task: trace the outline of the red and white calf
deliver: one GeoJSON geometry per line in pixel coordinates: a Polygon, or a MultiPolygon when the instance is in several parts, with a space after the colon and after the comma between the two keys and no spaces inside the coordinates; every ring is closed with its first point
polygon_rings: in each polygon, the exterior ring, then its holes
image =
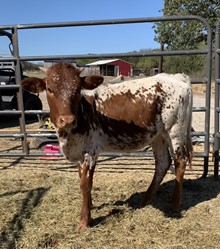
{"type": "Polygon", "coordinates": [[[50,108],[50,117],[56,128],[61,150],[68,160],[72,162],[78,162],[80,181],[80,186],[83,198],[81,212],[80,227],[85,228],[89,226],[91,215],[90,210],[92,201],[91,194],[94,170],[99,154],[104,151],[119,152],[128,152],[140,150],[151,144],[155,158],[155,171],[153,179],[142,202],[143,206],[151,202],[153,197],[171,164],[171,157],[175,162],[176,181],[172,201],[173,210],[178,210],[180,205],[183,178],[187,161],[191,162],[192,156],[191,129],[192,103],[192,93],[190,81],[187,75],[179,74],[171,75],[163,73],[152,77],[127,81],[116,84],[102,84],[104,77],[93,75],[95,76],[80,77],[81,70],[66,63],[59,63],[48,69],[43,69],[47,74],[46,78],[27,78],[21,82],[24,89],[36,93],[46,91],[48,103],[50,108]]]}

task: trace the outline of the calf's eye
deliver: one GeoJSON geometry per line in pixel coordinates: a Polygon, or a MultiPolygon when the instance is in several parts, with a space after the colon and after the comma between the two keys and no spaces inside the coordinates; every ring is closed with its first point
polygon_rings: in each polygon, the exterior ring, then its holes
{"type": "Polygon", "coordinates": [[[52,92],[51,88],[47,88],[47,90],[49,93],[53,93],[52,92]]]}

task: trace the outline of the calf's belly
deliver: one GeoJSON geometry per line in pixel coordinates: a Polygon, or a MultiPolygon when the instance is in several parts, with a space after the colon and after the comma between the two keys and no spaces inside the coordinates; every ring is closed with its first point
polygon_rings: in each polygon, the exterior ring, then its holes
{"type": "Polygon", "coordinates": [[[83,161],[83,154],[86,153],[93,155],[97,155],[103,152],[110,152],[127,153],[145,150],[150,144],[153,138],[149,134],[145,135],[141,134],[136,135],[132,136],[124,136],[120,135],[116,136],[96,136],[95,139],[92,136],[88,139],[83,138],[79,136],[80,137],[74,138],[74,139],[70,137],[67,139],[60,140],[60,149],[63,154],[69,161],[74,162],[83,161]]]}
{"type": "Polygon", "coordinates": [[[104,149],[104,151],[109,152],[124,152],[126,153],[138,151],[142,151],[146,149],[150,144],[152,140],[152,138],[151,137],[141,136],[137,136],[139,137],[133,136],[135,137],[126,137],[128,138],[119,137],[112,139],[114,138],[109,138],[104,149]]]}

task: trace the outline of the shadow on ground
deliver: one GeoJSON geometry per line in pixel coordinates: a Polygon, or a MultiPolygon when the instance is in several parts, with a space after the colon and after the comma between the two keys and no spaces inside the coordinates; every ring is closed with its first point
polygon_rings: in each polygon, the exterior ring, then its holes
{"type": "MultiPolygon", "coordinates": [[[[47,188],[38,188],[28,191],[22,191],[22,194],[26,192],[26,196],[18,213],[16,213],[10,222],[6,225],[4,230],[0,232],[0,248],[8,249],[12,249],[16,248],[16,243],[19,239],[23,229],[24,229],[24,221],[31,218],[32,214],[34,208],[38,206],[42,200],[42,199],[49,189],[47,188]]],[[[8,192],[1,195],[0,197],[17,194],[20,191],[15,191],[17,192],[8,192]]]]}
{"type": "MultiPolygon", "coordinates": [[[[154,199],[150,205],[162,211],[166,217],[175,218],[182,218],[181,211],[186,211],[191,208],[202,202],[208,201],[218,196],[220,192],[220,182],[214,180],[214,177],[208,177],[206,178],[200,178],[193,180],[184,180],[183,187],[182,198],[182,202],[180,212],[175,212],[171,210],[171,205],[170,201],[174,188],[175,181],[173,180],[162,184],[159,189],[154,199]]],[[[140,192],[132,195],[125,201],[120,200],[116,201],[113,205],[114,206],[111,210],[106,216],[99,217],[92,220],[92,226],[95,226],[101,223],[105,222],[106,219],[112,216],[119,215],[127,211],[127,209],[121,207],[124,205],[126,205],[135,210],[140,208],[140,204],[145,195],[145,192],[140,192]]],[[[96,209],[100,209],[112,204],[105,203],[99,207],[95,207],[96,209]]]]}

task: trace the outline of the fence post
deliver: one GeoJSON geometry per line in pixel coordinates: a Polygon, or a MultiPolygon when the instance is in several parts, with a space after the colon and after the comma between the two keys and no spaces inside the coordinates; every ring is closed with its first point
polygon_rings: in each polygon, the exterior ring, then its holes
{"type": "Polygon", "coordinates": [[[215,125],[214,144],[214,176],[216,180],[219,180],[219,175],[218,177],[219,171],[219,150],[220,144],[219,117],[220,107],[219,109],[220,103],[220,57],[220,20],[217,24],[216,29],[215,49],[215,125]]]}
{"type": "MultiPolygon", "coordinates": [[[[29,152],[27,141],[26,131],[25,122],[24,106],[23,101],[23,92],[21,86],[19,86],[19,90],[17,94],[18,110],[22,111],[20,117],[19,115],[20,132],[24,134],[25,135],[21,138],[22,140],[22,146],[23,152],[27,155],[29,152]]],[[[20,85],[21,79],[21,66],[19,54],[18,35],[17,28],[15,27],[12,32],[13,51],[13,55],[16,59],[15,64],[15,68],[16,84],[20,85]]]]}

